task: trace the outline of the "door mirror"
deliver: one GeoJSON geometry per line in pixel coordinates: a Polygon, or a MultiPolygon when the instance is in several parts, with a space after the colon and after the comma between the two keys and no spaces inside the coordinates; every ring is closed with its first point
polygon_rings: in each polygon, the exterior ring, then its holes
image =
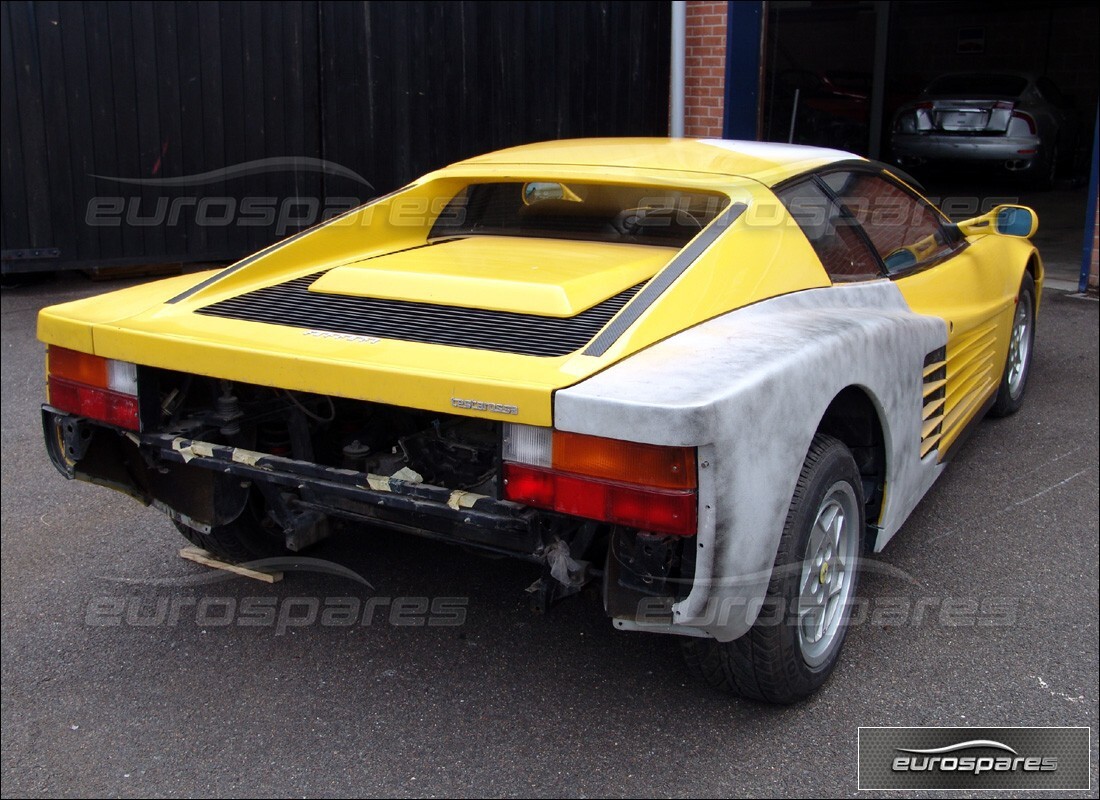
{"type": "Polygon", "coordinates": [[[522,196],[524,204],[529,206],[546,201],[563,201],[580,203],[584,200],[564,184],[556,182],[531,182],[524,185],[522,196]]]}
{"type": "Polygon", "coordinates": [[[1036,232],[1038,225],[1037,215],[1032,209],[1022,206],[1005,206],[994,208],[995,218],[995,229],[998,234],[1018,237],[1029,238],[1036,232]]]}
{"type": "Polygon", "coordinates": [[[1024,238],[1031,238],[1038,229],[1038,216],[1031,208],[1017,205],[1000,205],[983,215],[957,223],[956,226],[965,236],[978,235],[989,233],[1024,238]]]}

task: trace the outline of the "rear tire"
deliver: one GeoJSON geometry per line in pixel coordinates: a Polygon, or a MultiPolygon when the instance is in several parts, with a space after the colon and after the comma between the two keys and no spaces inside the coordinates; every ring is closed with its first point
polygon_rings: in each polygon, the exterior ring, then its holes
{"type": "Polygon", "coordinates": [[[264,502],[254,489],[254,493],[237,519],[224,525],[212,527],[208,534],[174,520],[177,529],[192,544],[225,561],[238,563],[293,554],[285,547],[285,539],[275,522],[267,517],[264,502]]]}
{"type": "Polygon", "coordinates": [[[998,393],[989,413],[995,417],[1003,417],[1016,413],[1022,406],[1029,376],[1035,331],[1035,283],[1030,273],[1025,272],[1017,299],[1008,352],[998,393]]]}
{"type": "Polygon", "coordinates": [[[848,448],[835,438],[818,433],[810,446],[790,505],[761,614],[754,626],[741,638],[725,643],[710,639],[690,639],[683,643],[683,652],[689,672],[720,689],[748,699],[786,705],[808,697],[826,681],[839,659],[858,582],[858,563],[864,536],[864,511],[861,475],[848,448]]]}

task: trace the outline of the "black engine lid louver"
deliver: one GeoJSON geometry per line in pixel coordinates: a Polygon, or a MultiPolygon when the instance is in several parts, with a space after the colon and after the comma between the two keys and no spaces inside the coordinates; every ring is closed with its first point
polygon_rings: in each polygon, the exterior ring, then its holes
{"type": "Polygon", "coordinates": [[[637,293],[643,284],[636,285],[570,318],[546,317],[520,313],[477,309],[423,303],[309,292],[308,288],[322,273],[317,273],[276,285],[259,289],[200,308],[195,313],[225,318],[273,324],[329,332],[546,357],[562,356],[580,350],[637,293]]]}

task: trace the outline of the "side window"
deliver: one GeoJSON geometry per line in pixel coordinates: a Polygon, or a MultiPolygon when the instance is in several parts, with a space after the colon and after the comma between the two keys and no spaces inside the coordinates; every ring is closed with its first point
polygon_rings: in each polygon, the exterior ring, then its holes
{"type": "Polygon", "coordinates": [[[955,245],[945,230],[941,217],[933,208],[896,185],[875,174],[856,172],[837,172],[821,176],[825,183],[837,196],[844,207],[861,224],[890,275],[934,261],[950,253],[955,245]]]}
{"type": "Polygon", "coordinates": [[[854,224],[815,182],[811,180],[781,190],[776,194],[806,236],[830,278],[835,281],[850,281],[867,280],[881,277],[881,267],[855,228],[854,224]]]}

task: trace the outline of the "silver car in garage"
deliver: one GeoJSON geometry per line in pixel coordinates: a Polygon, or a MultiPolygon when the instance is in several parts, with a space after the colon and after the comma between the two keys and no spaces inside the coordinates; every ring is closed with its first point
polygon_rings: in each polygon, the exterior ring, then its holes
{"type": "Polygon", "coordinates": [[[893,155],[898,164],[910,168],[942,162],[971,162],[1017,173],[1039,187],[1052,185],[1059,169],[1072,156],[1075,143],[1076,117],[1070,103],[1049,79],[1021,73],[958,73],[940,76],[931,82],[917,100],[900,108],[895,115],[892,138],[893,155]]]}

